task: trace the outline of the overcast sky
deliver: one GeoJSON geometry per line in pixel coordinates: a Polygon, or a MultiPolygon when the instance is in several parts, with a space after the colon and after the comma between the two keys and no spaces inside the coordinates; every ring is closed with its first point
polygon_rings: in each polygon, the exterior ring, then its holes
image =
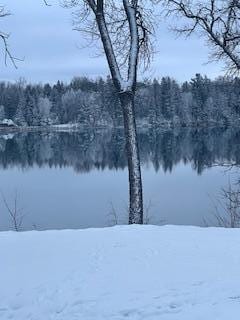
{"type": "MultiPolygon", "coordinates": [[[[13,14],[0,22],[0,31],[10,32],[11,36],[9,40],[11,46],[11,50],[18,58],[24,58],[24,61],[18,63],[18,70],[15,70],[10,63],[5,68],[3,56],[1,54],[0,63],[0,79],[13,81],[23,77],[28,81],[39,82],[54,82],[59,79],[64,81],[68,81],[75,76],[84,76],[86,75],[91,77],[104,76],[109,73],[105,60],[103,56],[96,58],[96,50],[89,48],[79,49],[83,46],[84,41],[80,33],[72,31],[71,18],[71,12],[60,7],[57,0],[51,0],[52,6],[47,8],[43,3],[43,0],[6,0],[1,3],[13,14]]],[[[159,78],[168,75],[180,81],[189,80],[195,73],[199,72],[213,78],[221,74],[221,64],[206,64],[208,55],[208,51],[203,41],[196,36],[187,40],[183,38],[177,39],[173,33],[168,30],[166,23],[162,22],[157,31],[157,51],[150,69],[147,74],[141,76],[155,77],[159,78]]]]}

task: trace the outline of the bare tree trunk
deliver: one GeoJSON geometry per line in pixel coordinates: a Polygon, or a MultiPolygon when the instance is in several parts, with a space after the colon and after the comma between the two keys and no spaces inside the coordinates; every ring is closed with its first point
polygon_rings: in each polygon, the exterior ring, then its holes
{"type": "MultiPolygon", "coordinates": [[[[148,30],[148,23],[145,24],[143,17],[144,15],[143,11],[137,0],[124,0],[114,3],[114,1],[94,0],[84,0],[85,8],[83,15],[80,12],[80,20],[83,21],[89,17],[89,10],[95,15],[94,23],[90,24],[92,28],[86,30],[94,36],[99,35],[101,39],[114,85],[121,103],[124,120],[126,147],[126,152],[128,161],[130,202],[129,207],[129,224],[143,224],[143,202],[141,172],[137,137],[134,107],[134,99],[137,79],[138,61],[140,56],[149,58],[148,34],[152,33],[148,30]],[[123,70],[124,78],[119,67],[121,65],[118,57],[124,58],[127,64],[127,74],[123,70]],[[129,46],[129,48],[125,50],[129,46]]],[[[72,1],[68,4],[69,1],[65,1],[67,7],[78,6],[80,1],[72,1]]]]}
{"type": "Polygon", "coordinates": [[[121,103],[124,120],[124,124],[126,145],[126,151],[128,163],[129,181],[129,193],[130,197],[129,206],[129,224],[143,224],[143,206],[142,185],[141,172],[139,152],[138,143],[134,110],[134,92],[119,92],[119,98],[121,103]]]}

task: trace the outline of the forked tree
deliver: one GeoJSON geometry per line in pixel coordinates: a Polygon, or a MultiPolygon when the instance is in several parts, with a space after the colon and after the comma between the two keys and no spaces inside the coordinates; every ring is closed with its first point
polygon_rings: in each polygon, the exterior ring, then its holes
{"type": "Polygon", "coordinates": [[[143,198],[141,170],[135,117],[134,102],[139,64],[143,61],[148,64],[151,54],[151,47],[150,36],[153,32],[153,26],[151,19],[150,1],[136,0],[122,0],[118,1],[110,0],[64,0],[64,6],[73,9],[74,23],[76,29],[88,35],[91,40],[101,40],[110,71],[113,83],[119,98],[123,114],[129,177],[129,224],[143,224],[143,198]]]}
{"type": "Polygon", "coordinates": [[[197,32],[206,39],[211,51],[210,59],[218,61],[219,60],[223,60],[226,65],[226,73],[233,74],[239,73],[240,69],[240,0],[205,0],[201,1],[197,0],[155,0],[158,2],[166,5],[167,14],[172,14],[184,19],[178,19],[182,22],[185,20],[186,23],[181,26],[176,26],[175,30],[180,33],[184,33],[188,36],[195,32],[197,32]]]}

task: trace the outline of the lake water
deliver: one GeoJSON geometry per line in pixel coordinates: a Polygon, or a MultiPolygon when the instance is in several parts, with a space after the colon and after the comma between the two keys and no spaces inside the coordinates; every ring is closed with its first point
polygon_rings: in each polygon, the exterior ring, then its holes
{"type": "MultiPolygon", "coordinates": [[[[127,223],[128,185],[128,177],[124,147],[124,138],[122,130],[99,129],[76,132],[33,132],[10,134],[0,133],[0,188],[2,195],[0,199],[0,231],[13,229],[13,221],[4,203],[3,197],[12,211],[14,207],[14,199],[17,191],[17,208],[22,216],[21,230],[38,230],[80,228],[109,226],[117,222],[121,224],[127,223]]],[[[229,179],[233,180],[237,178],[237,170],[227,171],[215,163],[240,163],[240,132],[237,128],[229,129],[214,128],[210,129],[196,129],[182,128],[173,130],[139,130],[140,151],[141,157],[146,215],[145,220],[152,224],[175,224],[203,226],[207,220],[208,225],[218,225],[213,215],[214,211],[213,199],[217,196],[221,188],[227,185],[229,179]]]]}

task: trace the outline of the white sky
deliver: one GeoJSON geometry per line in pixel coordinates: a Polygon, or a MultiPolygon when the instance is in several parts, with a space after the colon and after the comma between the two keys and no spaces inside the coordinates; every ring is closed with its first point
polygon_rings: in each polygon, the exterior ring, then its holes
{"type": "MultiPolygon", "coordinates": [[[[11,46],[11,50],[18,58],[24,58],[24,62],[19,62],[17,71],[12,67],[10,63],[5,68],[3,56],[1,53],[0,66],[0,79],[5,80],[16,80],[23,76],[27,81],[40,82],[54,82],[57,80],[69,81],[73,76],[87,76],[91,77],[104,76],[109,73],[104,56],[96,58],[97,49],[91,48],[79,48],[84,45],[84,41],[80,33],[72,30],[70,11],[60,7],[57,0],[50,0],[53,5],[51,7],[47,7],[43,4],[43,0],[3,0],[2,4],[13,14],[0,22],[0,31],[10,32],[11,36],[9,40],[11,46]]],[[[198,72],[213,78],[221,74],[222,65],[218,64],[206,64],[208,56],[208,50],[203,41],[196,36],[186,40],[183,38],[176,39],[175,35],[168,30],[168,25],[162,21],[157,31],[156,39],[157,51],[150,69],[146,74],[141,75],[141,77],[154,77],[158,78],[168,75],[180,81],[188,80],[198,72]]]]}

